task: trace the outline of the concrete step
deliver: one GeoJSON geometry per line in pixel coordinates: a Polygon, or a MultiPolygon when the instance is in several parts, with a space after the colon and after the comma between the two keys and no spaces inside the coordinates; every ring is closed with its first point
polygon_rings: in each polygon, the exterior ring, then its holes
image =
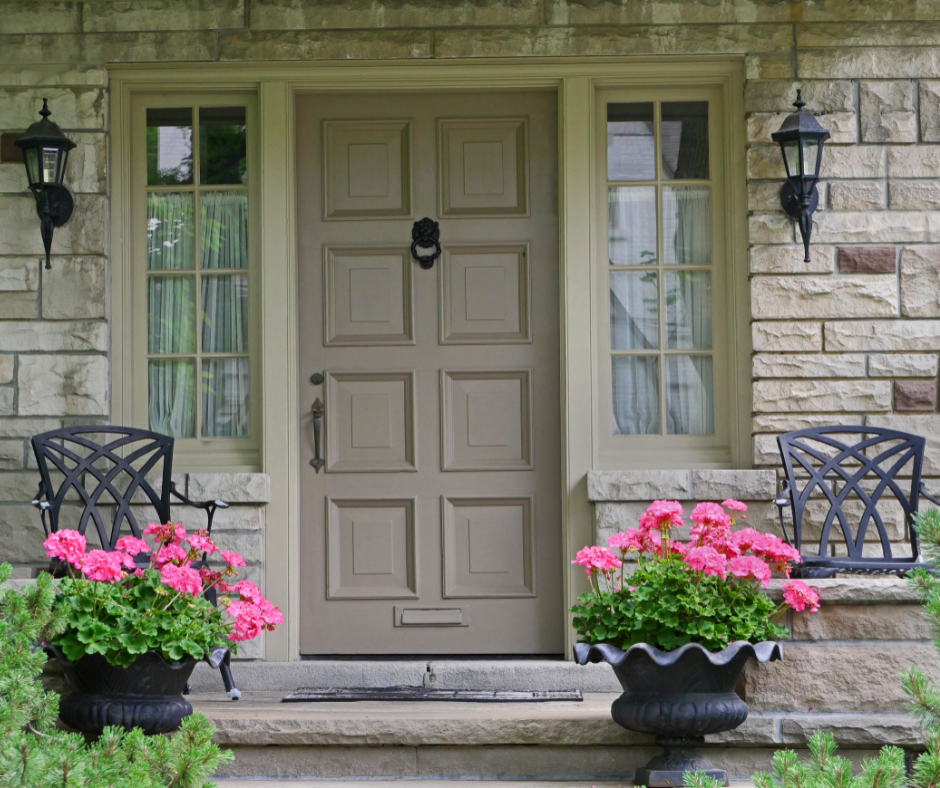
{"type": "MultiPolygon", "coordinates": [[[[587,693],[583,702],[516,703],[409,702],[280,703],[283,692],[246,692],[241,701],[233,702],[221,693],[190,696],[195,708],[208,716],[218,730],[216,742],[232,750],[237,758],[219,774],[224,777],[335,780],[376,779],[511,780],[630,781],[636,769],[660,751],[652,737],[623,730],[611,720],[609,709],[617,693],[587,693]]],[[[702,753],[734,777],[748,779],[755,771],[768,769],[774,750],[786,747],[804,748],[814,730],[832,731],[845,756],[858,763],[886,743],[914,749],[922,747],[923,737],[913,719],[901,713],[820,714],[764,711],[753,713],[738,730],[707,737],[702,753]]]]}

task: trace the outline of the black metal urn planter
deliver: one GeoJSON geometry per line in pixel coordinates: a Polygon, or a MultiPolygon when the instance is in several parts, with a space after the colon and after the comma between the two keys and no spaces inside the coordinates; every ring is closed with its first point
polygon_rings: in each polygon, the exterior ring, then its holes
{"type": "MultiPolygon", "coordinates": [[[[166,733],[178,730],[183,719],[193,713],[193,707],[182,695],[197,662],[196,658],[188,658],[178,663],[169,663],[154,651],[145,652],[127,667],[111,665],[101,654],[85,655],[74,663],[67,661],[57,646],[46,646],[47,650],[60,662],[70,693],[60,701],[59,716],[68,727],[97,737],[108,725],[127,729],[139,728],[147,735],[166,733]]],[[[217,668],[227,654],[227,649],[216,649],[207,661],[217,668]]]]}
{"type": "Polygon", "coordinates": [[[781,643],[770,641],[754,644],[738,640],[719,652],[705,650],[700,644],[691,643],[671,651],[664,651],[644,643],[633,645],[625,651],[608,644],[576,644],[573,651],[578,664],[608,662],[612,667],[625,692],[612,704],[611,712],[613,720],[628,730],[656,735],[656,742],[665,750],[636,772],[634,784],[658,788],[671,788],[684,785],[684,772],[701,770],[724,784],[728,784],[728,773],[716,767],[704,757],[695,753],[695,748],[703,744],[705,735],[736,729],[745,721],[748,713],[747,705],[735,692],[735,686],[746,662],[753,657],[762,663],[783,659],[781,643]]]}

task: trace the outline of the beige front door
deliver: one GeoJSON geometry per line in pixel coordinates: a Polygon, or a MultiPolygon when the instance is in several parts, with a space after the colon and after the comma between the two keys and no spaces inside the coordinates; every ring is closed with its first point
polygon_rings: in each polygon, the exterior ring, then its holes
{"type": "MultiPolygon", "coordinates": [[[[297,97],[301,446],[301,648],[303,654],[551,654],[563,651],[560,448],[556,96],[548,92],[301,95],[297,97]],[[441,254],[427,270],[411,254],[413,224],[426,217],[439,223],[441,254]],[[318,446],[311,406],[320,402],[318,446]]],[[[428,241],[417,252],[434,249],[428,241]]]]}

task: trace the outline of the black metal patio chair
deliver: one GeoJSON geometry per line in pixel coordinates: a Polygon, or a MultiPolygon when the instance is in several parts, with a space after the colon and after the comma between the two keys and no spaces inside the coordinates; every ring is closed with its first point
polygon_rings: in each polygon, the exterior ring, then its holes
{"type": "MultiPolygon", "coordinates": [[[[39,509],[46,536],[63,528],[71,528],[85,535],[91,521],[102,549],[113,551],[119,538],[128,533],[138,538],[143,537],[134,508],[152,506],[160,523],[171,522],[171,496],[184,504],[205,511],[207,516],[207,531],[211,534],[215,511],[230,507],[223,501],[194,502],[177,490],[172,479],[173,438],[149,431],[118,426],[90,425],[59,429],[33,436],[32,445],[40,475],[39,490],[32,504],[39,509]],[[161,482],[157,490],[149,480],[158,474],[161,482]]],[[[226,692],[235,701],[242,695],[235,687],[228,658],[219,667],[226,692]]],[[[61,577],[66,567],[54,559],[49,570],[61,577]]],[[[137,560],[143,564],[149,564],[149,557],[141,554],[137,560]]],[[[216,598],[214,590],[206,595],[214,605],[216,598]]],[[[194,568],[204,566],[207,556],[203,556],[194,568]]]]}
{"type": "Polygon", "coordinates": [[[938,505],[940,501],[927,492],[921,479],[925,442],[924,438],[892,429],[854,425],[834,425],[800,430],[781,435],[777,439],[786,475],[782,491],[773,501],[779,508],[780,524],[787,542],[801,552],[802,561],[794,576],[825,578],[840,573],[879,574],[904,574],[920,563],[917,533],[911,526],[922,496],[938,505]],[[893,554],[889,525],[895,529],[895,542],[901,541],[910,546],[910,555],[893,554]],[[788,507],[791,511],[793,535],[789,533],[784,512],[788,507]]]}

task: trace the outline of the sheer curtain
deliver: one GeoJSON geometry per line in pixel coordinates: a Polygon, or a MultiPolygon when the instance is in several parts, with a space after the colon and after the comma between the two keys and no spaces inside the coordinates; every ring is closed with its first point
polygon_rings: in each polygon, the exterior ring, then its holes
{"type": "MultiPolygon", "coordinates": [[[[187,274],[149,276],[147,285],[148,349],[149,354],[182,354],[195,352],[195,276],[187,274]]],[[[193,198],[191,194],[161,192],[148,194],[148,269],[152,271],[192,271],[194,264],[194,247],[193,198]]],[[[190,359],[152,359],[148,364],[149,404],[149,423],[152,430],[175,437],[195,437],[195,376],[194,361],[190,359]]]]}
{"type": "MultiPolygon", "coordinates": [[[[248,278],[246,274],[218,274],[204,277],[202,281],[202,348],[205,353],[248,353],[248,278]]],[[[247,358],[205,359],[202,371],[203,436],[208,437],[234,437],[248,435],[249,403],[249,371],[247,358]]],[[[201,201],[202,270],[225,269],[246,269],[248,261],[247,215],[247,193],[243,191],[204,192],[201,201]]]]}

